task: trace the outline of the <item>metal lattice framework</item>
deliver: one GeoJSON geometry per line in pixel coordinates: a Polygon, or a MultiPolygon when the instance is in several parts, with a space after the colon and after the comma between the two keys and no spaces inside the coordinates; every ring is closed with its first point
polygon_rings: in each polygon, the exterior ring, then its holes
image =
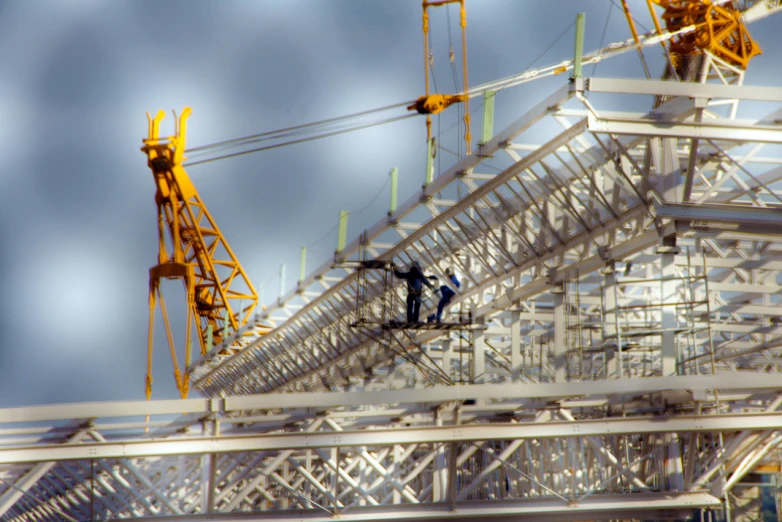
{"type": "MultiPolygon", "coordinates": [[[[378,368],[397,357],[398,349],[424,346],[437,357],[446,357],[458,335],[445,331],[423,331],[411,337],[401,334],[392,339],[351,327],[359,293],[367,303],[383,299],[383,277],[365,282],[351,269],[333,268],[360,255],[404,264],[414,257],[441,278],[446,266],[456,267],[467,283],[454,302],[469,310],[483,328],[476,331],[468,359],[437,364],[460,382],[499,382],[524,376],[539,382],[678,374],[700,374],[738,368],[775,369],[773,344],[779,333],[771,321],[777,314],[777,265],[770,264],[780,246],[776,227],[780,197],[774,187],[782,173],[775,152],[781,140],[778,109],[759,121],[734,120],[737,99],[780,102],[780,89],[718,84],[696,84],[595,78],[557,92],[419,192],[395,214],[370,229],[263,315],[281,325],[268,335],[249,342],[240,354],[207,358],[193,371],[195,388],[207,395],[329,390],[352,384],[351,378],[386,378],[378,368]],[[592,105],[584,95],[591,93],[670,99],[649,114],[615,113],[592,105]]],[[[704,67],[720,67],[719,61],[711,56],[704,67]]],[[[718,76],[727,80],[728,69],[724,67],[718,76]]]]}
{"type": "MultiPolygon", "coordinates": [[[[574,383],[461,385],[415,390],[260,395],[221,399],[79,404],[0,410],[0,421],[4,427],[0,444],[0,477],[7,486],[0,497],[0,511],[6,520],[99,520],[130,517],[161,517],[204,514],[204,520],[263,520],[476,519],[489,513],[505,520],[577,520],[685,517],[697,509],[720,507],[720,498],[734,491],[751,469],[776,464],[782,419],[782,387],[776,375],[751,372],[732,372],[715,376],[675,376],[630,380],[574,383]]],[[[751,508],[734,500],[734,509],[751,508]]]]}
{"type": "Polygon", "coordinates": [[[723,510],[733,520],[754,520],[764,508],[757,481],[779,484],[782,455],[782,336],[778,298],[782,263],[782,88],[742,86],[744,72],[706,53],[696,84],[591,78],[571,81],[435,179],[392,214],[366,231],[261,315],[189,368],[194,387],[208,398],[173,401],[77,404],[0,410],[0,517],[9,521],[102,520],[121,518],[232,520],[416,520],[435,519],[572,520],[685,518],[701,510],[723,510]],[[471,313],[469,329],[386,330],[371,323],[401,312],[402,286],[388,285],[385,273],[352,269],[366,258],[403,264],[415,259],[442,279],[446,267],[454,267],[464,283],[450,310],[471,313]],[[742,121],[738,107],[743,99],[764,107],[766,116],[742,121]],[[628,97],[639,112],[613,111],[619,98],[628,97]],[[359,311],[368,322],[361,328],[353,327],[359,311]],[[266,336],[258,325],[277,324],[266,336]]]}
{"type": "Polygon", "coordinates": [[[782,158],[782,88],[740,86],[742,74],[709,57],[701,79],[717,78],[720,84],[598,79],[574,80],[425,187],[393,215],[366,232],[259,319],[280,325],[233,356],[212,355],[195,366],[196,388],[213,399],[72,405],[0,411],[0,510],[10,521],[174,516],[263,519],[443,519],[484,517],[576,520],[684,517],[700,509],[728,509],[735,520],[760,512],[761,496],[748,477],[778,476],[782,435],[782,337],[778,327],[782,158]],[[471,330],[374,331],[352,327],[359,292],[363,314],[400,301],[384,296],[382,271],[359,274],[348,266],[365,257],[405,262],[414,257],[436,274],[455,266],[464,283],[452,306],[472,311],[471,330]],[[613,112],[603,106],[630,95],[646,106],[666,99],[651,112],[613,112]],[[767,108],[767,116],[749,122],[735,118],[739,100],[751,100],[767,108]]]}

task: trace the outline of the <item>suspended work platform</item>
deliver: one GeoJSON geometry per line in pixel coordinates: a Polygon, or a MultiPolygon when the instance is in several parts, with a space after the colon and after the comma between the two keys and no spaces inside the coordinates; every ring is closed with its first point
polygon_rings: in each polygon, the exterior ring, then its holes
{"type": "Polygon", "coordinates": [[[381,325],[382,328],[388,330],[404,329],[413,330],[440,330],[444,331],[461,330],[487,329],[485,325],[478,325],[460,322],[456,323],[439,323],[435,322],[429,323],[420,322],[416,323],[404,323],[391,321],[390,323],[381,325]]]}

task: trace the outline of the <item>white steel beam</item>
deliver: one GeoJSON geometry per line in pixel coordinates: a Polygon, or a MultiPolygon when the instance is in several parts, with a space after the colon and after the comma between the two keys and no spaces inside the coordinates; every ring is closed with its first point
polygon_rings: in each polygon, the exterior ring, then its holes
{"type": "Polygon", "coordinates": [[[713,99],[717,98],[777,102],[782,102],[782,88],[776,87],[752,86],[740,85],[742,86],[709,83],[677,82],[658,80],[645,80],[614,78],[588,78],[586,85],[586,89],[591,92],[597,92],[617,94],[635,94],[713,99]]]}
{"type": "Polygon", "coordinates": [[[601,435],[606,433],[615,434],[720,431],[782,429],[782,412],[715,415],[613,418],[582,420],[574,422],[463,425],[458,427],[433,427],[406,429],[387,429],[335,432],[290,433],[243,436],[227,435],[219,437],[208,437],[147,441],[86,443],[75,446],[42,446],[12,449],[0,449],[0,462],[5,464],[59,460],[104,459],[248,451],[361,446],[365,445],[416,444],[447,442],[470,442],[482,440],[507,440],[601,435]]]}
{"type": "Polygon", "coordinates": [[[664,122],[648,119],[612,119],[596,116],[590,112],[588,119],[588,131],[595,133],[604,133],[616,135],[625,135],[655,137],[696,139],[779,144],[782,143],[782,127],[776,126],[765,126],[754,124],[741,124],[737,122],[726,123],[705,121],[695,122],[664,122]]]}
{"type": "MultiPolygon", "coordinates": [[[[695,508],[718,508],[721,504],[719,499],[707,493],[697,492],[678,493],[672,492],[647,492],[628,495],[612,495],[592,496],[575,503],[568,503],[555,498],[526,499],[522,501],[467,501],[463,502],[409,505],[352,507],[348,510],[338,512],[338,520],[348,522],[369,522],[381,520],[404,520],[417,521],[440,520],[485,520],[490,513],[491,520],[499,522],[532,521],[618,519],[633,519],[646,517],[683,518],[695,508]]],[[[320,510],[303,511],[292,512],[268,511],[261,514],[256,513],[197,516],[188,517],[194,521],[227,522],[231,521],[254,522],[286,522],[292,520],[308,522],[333,522],[335,515],[327,514],[320,510]]],[[[165,520],[152,517],[146,520],[165,520]]]]}

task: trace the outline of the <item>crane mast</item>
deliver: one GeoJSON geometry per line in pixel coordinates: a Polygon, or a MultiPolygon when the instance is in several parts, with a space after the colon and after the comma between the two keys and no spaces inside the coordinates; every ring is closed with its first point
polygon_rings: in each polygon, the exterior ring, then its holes
{"type": "Polygon", "coordinates": [[[199,195],[183,166],[186,137],[186,123],[192,111],[187,106],[177,120],[175,113],[175,134],[161,139],[158,128],[166,113],[159,111],[153,119],[148,112],[149,135],[141,149],[146,155],[155,181],[159,248],[158,263],[149,270],[149,313],[148,362],[145,388],[147,400],[152,394],[152,363],[155,309],[159,302],[173,365],[176,384],[182,398],[186,398],[189,390],[189,369],[191,362],[192,333],[195,328],[201,356],[206,355],[212,348],[226,341],[231,333],[236,332],[251,318],[259,298],[250,280],[199,195]],[[187,303],[184,348],[184,366],[180,368],[173,334],[160,284],[162,278],[183,281],[187,303]]]}

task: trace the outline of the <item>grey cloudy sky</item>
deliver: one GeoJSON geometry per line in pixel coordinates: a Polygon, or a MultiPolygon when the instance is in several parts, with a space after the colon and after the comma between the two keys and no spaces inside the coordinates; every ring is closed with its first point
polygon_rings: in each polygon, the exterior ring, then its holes
{"type": "MultiPolygon", "coordinates": [[[[212,0],[8,0],[0,3],[0,230],[0,264],[4,293],[0,324],[4,333],[0,356],[0,407],[83,400],[142,399],[146,352],[148,268],[156,262],[154,184],[139,147],[146,132],[145,112],[193,107],[188,144],[193,146],[415,99],[423,90],[420,0],[212,0]]],[[[195,167],[188,172],[254,282],[270,280],[282,262],[288,264],[287,288],[296,282],[300,246],[315,243],[334,226],[339,210],[363,208],[383,186],[391,166],[400,168],[400,201],[421,187],[424,171],[424,121],[416,118],[360,132],[195,167]]],[[[610,0],[467,0],[470,85],[520,72],[572,23],[577,11],[587,12],[586,49],[597,49],[610,10],[605,43],[630,37],[623,16],[610,0]]],[[[780,86],[780,16],[756,24],[751,31],[766,52],[751,65],[747,83],[780,86]]],[[[497,99],[497,128],[511,121],[567,79],[559,77],[504,91],[497,99]]],[[[441,91],[454,91],[448,56],[446,12],[440,8],[432,13],[437,85],[441,91]]],[[[156,353],[155,398],[176,397],[168,355],[160,344],[156,353]]],[[[638,58],[632,52],[598,67],[598,76],[642,77],[638,58]]],[[[382,217],[387,207],[387,189],[372,206],[350,218],[350,238],[382,217]]],[[[535,64],[553,64],[572,54],[572,30],[535,64]]],[[[336,234],[309,249],[309,267],[318,266],[334,251],[336,234]]],[[[662,71],[662,55],[657,49],[647,52],[655,75],[662,71]]],[[[629,2],[643,23],[650,26],[644,0],[629,2]]],[[[455,150],[457,132],[453,128],[441,142],[455,150]]],[[[458,43],[458,11],[451,9],[454,42],[458,43]]],[[[266,293],[269,301],[280,285],[274,280],[266,293]]],[[[456,116],[453,110],[442,119],[446,129],[456,116]]],[[[441,152],[443,170],[454,160],[441,152]]],[[[170,115],[162,129],[172,131],[170,115]]],[[[180,287],[166,287],[169,296],[180,287]]]]}

